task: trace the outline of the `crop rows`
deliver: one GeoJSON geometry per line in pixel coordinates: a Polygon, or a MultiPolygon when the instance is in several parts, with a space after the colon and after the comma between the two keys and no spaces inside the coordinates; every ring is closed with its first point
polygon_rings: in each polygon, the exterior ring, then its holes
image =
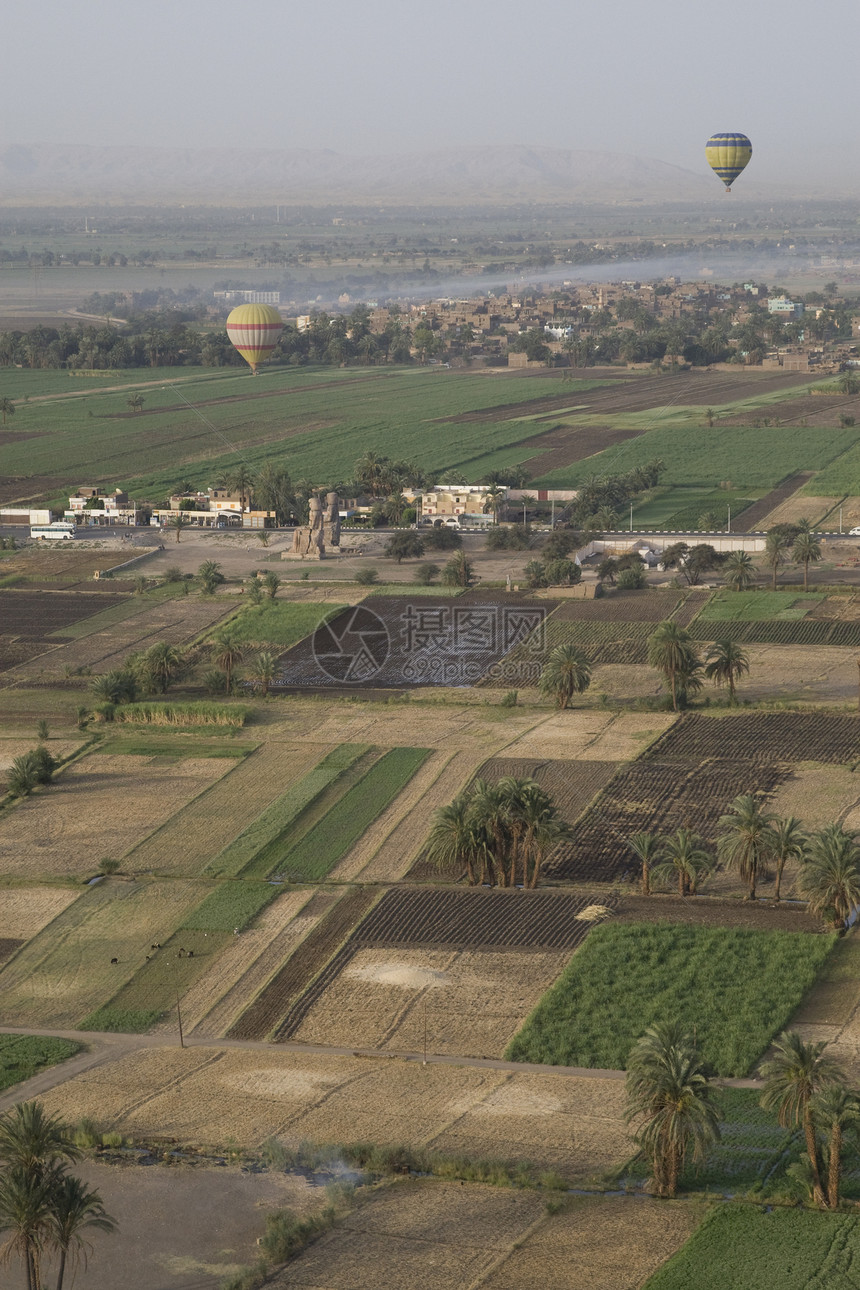
{"type": "Polygon", "coordinates": [[[841,620],[811,619],[758,621],[714,620],[699,619],[690,628],[691,637],[700,641],[727,640],[740,643],[755,643],[789,645],[822,645],[860,647],[860,623],[841,620]]]}
{"type": "Polygon", "coordinates": [[[546,630],[546,647],[548,652],[562,644],[573,644],[582,649],[593,664],[639,664],[647,662],[647,640],[655,628],[652,622],[620,622],[600,623],[556,622],[554,617],[548,622],[546,630]]]}
{"type": "Polygon", "coordinates": [[[40,640],[54,632],[95,614],[109,606],[123,603],[124,597],[90,592],[76,593],[63,591],[37,592],[12,590],[0,592],[0,620],[3,624],[4,634],[30,640],[40,640]]]}
{"type": "Polygon", "coordinates": [[[830,764],[848,764],[860,758],[860,717],[819,713],[774,713],[746,714],[723,719],[688,713],[666,730],[645,753],[645,759],[696,761],[714,757],[766,762],[812,761],[830,764]]]}
{"type": "Polygon", "coordinates": [[[328,961],[356,923],[367,911],[377,898],[377,890],[362,888],[348,890],[312,930],[279,971],[228,1031],[227,1037],[247,1040],[262,1039],[273,1030],[284,1017],[293,1001],[299,997],[328,961]]]}
{"type": "Polygon", "coordinates": [[[546,865],[547,877],[576,882],[610,882],[633,879],[638,873],[638,863],[626,840],[634,833],[643,831],[668,835],[687,825],[708,840],[713,840],[717,823],[735,797],[743,793],[771,793],[789,776],[790,766],[755,761],[707,759],[688,767],[674,762],[650,757],[623,767],[582,818],[572,840],[558,845],[546,865]]]}

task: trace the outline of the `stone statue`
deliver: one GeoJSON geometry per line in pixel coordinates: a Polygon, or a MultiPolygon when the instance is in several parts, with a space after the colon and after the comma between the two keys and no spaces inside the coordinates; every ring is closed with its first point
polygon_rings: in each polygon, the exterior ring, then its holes
{"type": "Polygon", "coordinates": [[[340,541],[340,533],[339,498],[337,492],[327,492],[323,524],[323,540],[325,546],[339,547],[340,541]]]}
{"type": "Polygon", "coordinates": [[[295,529],[291,551],[282,553],[282,558],[321,559],[325,558],[327,546],[338,547],[340,539],[339,502],[337,492],[327,493],[325,505],[318,496],[311,496],[308,503],[309,509],[308,524],[295,529]]]}

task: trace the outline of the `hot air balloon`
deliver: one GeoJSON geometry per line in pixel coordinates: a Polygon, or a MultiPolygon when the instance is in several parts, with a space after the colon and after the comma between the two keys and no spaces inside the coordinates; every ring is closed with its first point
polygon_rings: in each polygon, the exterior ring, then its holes
{"type": "Polygon", "coordinates": [[[726,191],[731,192],[731,185],[744,169],[751,158],[752,148],[749,138],[745,135],[740,133],[725,132],[713,135],[706,144],[706,158],[710,166],[726,186],[726,191]]]}
{"type": "Polygon", "coordinates": [[[249,303],[237,307],[229,314],[226,324],[227,335],[235,348],[249,364],[256,376],[257,365],[269,355],[275,346],[283,326],[281,315],[273,306],[256,303],[249,303]]]}

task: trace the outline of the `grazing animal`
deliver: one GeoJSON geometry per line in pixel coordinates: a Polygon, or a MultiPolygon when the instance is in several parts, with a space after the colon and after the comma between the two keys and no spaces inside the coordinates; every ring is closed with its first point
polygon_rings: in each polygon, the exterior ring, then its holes
{"type": "Polygon", "coordinates": [[[188,952],[187,950],[187,957],[192,958],[194,957],[194,952],[193,950],[189,950],[188,952]]]}
{"type": "Polygon", "coordinates": [[[156,943],[151,945],[151,950],[157,950],[161,948],[161,947],[160,943],[156,943]]]}
{"type": "Polygon", "coordinates": [[[151,955],[145,955],[146,961],[151,961],[151,955]]]}
{"type": "Polygon", "coordinates": [[[117,965],[119,961],[118,958],[115,957],[110,960],[111,965],[117,965]]]}
{"type": "Polygon", "coordinates": [[[178,953],[178,957],[181,958],[185,957],[186,952],[184,948],[180,947],[178,953]]]}

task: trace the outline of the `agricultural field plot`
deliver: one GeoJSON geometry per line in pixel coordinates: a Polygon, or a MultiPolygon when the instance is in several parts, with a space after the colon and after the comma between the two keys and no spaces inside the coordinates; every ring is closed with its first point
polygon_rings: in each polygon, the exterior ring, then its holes
{"type": "Polygon", "coordinates": [[[0,590],[0,620],[3,624],[3,634],[24,640],[37,642],[54,633],[92,616],[110,606],[124,604],[124,597],[101,593],[62,591],[29,591],[16,590],[0,590]]]}
{"type": "Polygon", "coordinates": [[[468,1290],[477,1283],[484,1284],[484,1276],[519,1243],[542,1217],[545,1209],[540,1196],[526,1191],[471,1185],[466,1193],[459,1183],[408,1180],[391,1185],[359,1202],[334,1228],[295,1257],[273,1281],[275,1287],[324,1287],[328,1290],[352,1290],[359,1286],[372,1286],[377,1290],[401,1290],[405,1286],[424,1286],[428,1290],[468,1290]]]}
{"type": "Polygon", "coordinates": [[[725,1290],[728,1286],[752,1290],[768,1290],[777,1285],[783,1290],[810,1290],[814,1287],[830,1287],[834,1290],[847,1290],[855,1283],[860,1259],[860,1219],[850,1214],[819,1213],[792,1208],[721,1204],[715,1208],[683,1248],[647,1281],[645,1290],[725,1290]]]}
{"type": "Polygon", "coordinates": [[[309,763],[331,752],[330,746],[267,741],[219,778],[206,790],[174,814],[159,828],[123,856],[123,871],[137,873],[153,870],[160,873],[193,875],[207,867],[267,809],[283,784],[299,776],[309,763]]]}
{"type": "Polygon", "coordinates": [[[535,658],[542,664],[549,653],[560,645],[573,644],[582,650],[594,666],[605,664],[643,664],[647,662],[647,640],[654,630],[654,623],[650,621],[627,622],[614,620],[609,622],[592,619],[560,618],[556,612],[536,634],[515,649],[505,661],[505,676],[513,681],[518,679],[516,669],[522,668],[522,685],[534,684],[535,658]]]}
{"type": "Polygon", "coordinates": [[[860,940],[855,930],[838,941],[814,984],[791,1019],[790,1028],[797,1031],[807,1041],[824,1041],[834,1046],[829,1051],[853,1073],[856,1068],[858,1040],[860,1036],[856,1016],[860,1000],[860,940]]]}
{"type": "Polygon", "coordinates": [[[366,1059],[274,1049],[175,1048],[145,1049],[85,1072],[44,1094],[46,1109],[73,1120],[88,1116],[105,1129],[161,1140],[166,1137],[189,1143],[219,1145],[230,1139],[252,1148],[274,1135],[293,1148],[306,1141],[322,1144],[366,1142],[428,1147],[442,1152],[512,1160],[528,1159],[539,1168],[556,1168],[571,1180],[583,1180],[622,1164],[630,1155],[629,1135],[623,1119],[624,1085],[621,1079],[503,1071],[486,1068],[397,1061],[370,1062],[366,1059]]]}
{"type": "Polygon", "coordinates": [[[699,641],[728,640],[738,643],[756,643],[786,645],[849,647],[855,649],[860,647],[860,622],[836,620],[808,619],[797,621],[723,621],[716,623],[698,619],[690,628],[692,638],[699,641]]]}
{"type": "Polygon", "coordinates": [[[299,1042],[410,1052],[448,1053],[479,1057],[499,1057],[523,1021],[565,967],[570,951],[461,951],[401,948],[391,951],[375,949],[359,950],[288,1037],[299,1042]]]}
{"type": "Polygon", "coordinates": [[[519,463],[533,476],[537,477],[595,455],[610,447],[637,436],[638,430],[615,429],[608,427],[573,427],[563,424],[531,440],[527,446],[533,450],[534,455],[522,457],[519,463]]]}
{"type": "MultiPolygon", "coordinates": [[[[407,687],[431,685],[463,686],[476,683],[512,649],[533,636],[547,615],[547,601],[503,598],[497,593],[470,593],[458,599],[408,596],[368,597],[362,604],[334,617],[309,638],[289,650],[282,658],[278,684],[286,686],[332,687],[336,686],[407,687]]],[[[540,644],[530,646],[535,660],[540,661],[540,644]]]]}
{"type": "MultiPolygon", "coordinates": [[[[761,528],[765,530],[773,524],[768,517],[779,508],[788,503],[793,496],[808,483],[812,476],[810,472],[801,472],[791,476],[740,513],[734,510],[735,526],[738,531],[751,532],[761,528]]],[[[817,517],[813,514],[808,517],[814,521],[817,517]]]]}
{"type": "Polygon", "coordinates": [[[638,1197],[593,1197],[574,1198],[560,1213],[551,1216],[520,1240],[502,1264],[493,1269],[482,1285],[488,1290],[521,1290],[528,1286],[539,1286],[544,1290],[639,1290],[646,1279],[688,1239],[703,1216],[703,1208],[689,1202],[675,1204],[638,1197]]]}
{"type": "Polygon", "coordinates": [[[808,615],[809,619],[823,618],[831,621],[840,620],[855,622],[860,620],[860,597],[850,591],[846,594],[827,595],[808,615]]]}
{"type": "Polygon", "coordinates": [[[689,598],[684,592],[676,590],[650,589],[638,591],[625,591],[616,589],[599,598],[592,600],[567,600],[558,604],[552,616],[554,622],[611,623],[647,623],[656,624],[671,617],[689,598]]]}
{"type": "Polygon", "coordinates": [[[547,878],[578,883],[632,881],[639,875],[639,865],[626,840],[635,833],[645,831],[669,836],[682,826],[690,826],[708,841],[713,841],[720,816],[724,814],[733,799],[741,793],[771,794],[790,774],[790,766],[731,757],[731,742],[725,741],[722,755],[679,764],[679,759],[659,758],[650,749],[645,758],[622,768],[583,816],[573,838],[558,845],[544,866],[547,878]]]}
{"type": "Polygon", "coordinates": [[[793,621],[820,616],[816,612],[822,605],[824,599],[820,593],[798,593],[794,591],[755,590],[743,592],[718,591],[702,609],[698,617],[699,624],[734,620],[748,622],[783,621],[793,621]]]}
{"type": "MultiPolygon", "coordinates": [[[[494,1045],[520,1007],[520,999],[532,996],[540,981],[556,975],[565,959],[585,938],[596,921],[609,916],[615,903],[612,897],[599,902],[588,896],[570,897],[548,892],[498,892],[394,888],[388,890],[314,979],[296,997],[277,1028],[276,1039],[296,1038],[308,1017],[311,1029],[318,1035],[329,1021],[341,1027],[346,1019],[338,1017],[338,1004],[345,994],[344,1007],[383,1013],[372,1029],[387,1043],[403,1020],[407,1009],[437,981],[453,986],[446,1037],[440,1034],[439,1042],[494,1045]],[[497,1018],[487,1017],[486,1034],[478,1018],[475,1033],[470,1033],[469,991],[462,978],[481,976],[481,965],[472,963],[469,955],[481,951],[554,951],[546,961],[519,960],[513,976],[529,983],[521,995],[504,983],[505,971],[488,959],[483,969],[505,996],[497,1018]],[[430,967],[408,967],[401,981],[386,978],[390,968],[397,977],[400,951],[415,952],[421,948],[431,952],[430,967]],[[345,976],[353,968],[355,956],[371,948],[377,953],[363,955],[370,974],[345,976]],[[322,1011],[314,1022],[313,1012],[322,1000],[322,1011]],[[334,1004],[326,997],[334,987],[334,1004]],[[457,967],[460,953],[466,957],[457,967]]],[[[352,1033],[360,1033],[359,1017],[349,1023],[352,1033]]],[[[407,1033],[415,1034],[413,1020],[407,1033]]]]}
{"type": "Polygon", "coordinates": [[[646,756],[663,760],[694,760],[729,757],[767,762],[797,762],[812,761],[834,765],[855,763],[860,757],[860,717],[822,713],[740,713],[725,719],[713,718],[698,714],[686,714],[648,749],[646,756]]]}
{"type": "Polygon", "coordinates": [[[802,820],[805,828],[809,830],[819,829],[833,822],[839,822],[852,831],[860,827],[860,779],[855,772],[843,766],[823,765],[813,762],[796,763],[790,776],[776,791],[769,808],[782,817],[793,815],[802,820]]]}
{"type": "Polygon", "coordinates": [[[110,878],[87,890],[38,934],[0,972],[3,1023],[9,1025],[72,1028],[104,1003],[143,966],[151,943],[166,941],[206,892],[205,884],[181,880],[167,882],[110,878]]]}
{"type": "Polygon", "coordinates": [[[130,549],[114,538],[88,540],[77,538],[71,543],[60,542],[34,543],[7,557],[2,563],[2,574],[20,577],[31,584],[52,582],[69,586],[84,582],[89,582],[89,593],[103,601],[105,595],[116,596],[115,588],[109,586],[98,588],[93,586],[93,574],[96,569],[108,571],[125,562],[140,552],[135,548],[130,549]]]}
{"type": "MultiPolygon", "coordinates": [[[[25,755],[37,747],[37,740],[35,736],[31,738],[11,738],[0,735],[0,795],[4,791],[8,772],[17,757],[25,755]]],[[[51,739],[47,745],[49,753],[57,760],[63,760],[70,756],[82,745],[83,739],[80,737],[76,739],[51,739]]]]}
{"type": "Polygon", "coordinates": [[[73,1041],[56,1038],[8,1034],[0,1034],[0,1092],[29,1078],[40,1071],[64,1061],[78,1052],[81,1046],[73,1041]]]}
{"type": "Polygon", "coordinates": [[[81,890],[75,887],[33,886],[0,887],[0,938],[18,938],[25,941],[35,936],[81,896],[81,890]]]}
{"type": "Polygon", "coordinates": [[[283,600],[264,602],[258,606],[247,605],[237,616],[232,626],[232,630],[237,640],[255,645],[270,647],[275,645],[284,651],[302,640],[317,629],[322,622],[342,612],[346,606],[342,603],[295,602],[283,600]]]}
{"type": "Polygon", "coordinates": [[[103,858],[119,858],[232,768],[230,758],[189,758],[179,761],[121,755],[106,755],[95,752],[69,766],[51,786],[18,803],[0,819],[0,862],[6,875],[35,878],[44,875],[82,876],[95,871],[103,858]]]}
{"type": "Polygon", "coordinates": [[[608,713],[595,710],[574,710],[553,714],[509,743],[503,752],[506,757],[545,760],[625,761],[640,756],[648,745],[672,726],[678,718],[672,713],[608,713]]]}
{"type": "Polygon", "coordinates": [[[7,681],[21,681],[30,678],[47,679],[59,677],[80,668],[91,668],[94,673],[103,673],[122,666],[129,654],[161,641],[176,645],[186,644],[233,611],[235,607],[229,599],[184,598],[144,604],[144,611],[124,621],[112,623],[108,628],[81,639],[58,645],[48,654],[18,666],[6,673],[7,681]]]}
{"type": "MultiPolygon", "coordinates": [[[[378,898],[379,892],[372,889],[352,888],[342,892],[320,892],[316,900],[317,909],[322,906],[323,912],[301,941],[294,941],[291,953],[228,1030],[227,1037],[241,1039],[261,1039],[274,1031],[279,1034],[285,1016],[329,961],[357,923],[378,898]]],[[[316,914],[316,910],[309,906],[307,912],[316,914]]]]}
{"type": "Polygon", "coordinates": [[[514,1061],[613,1069],[625,1069],[631,1048],[648,1026],[676,1020],[695,1033],[704,1060],[721,1076],[745,1076],[762,1056],[772,1038],[787,1024],[831,952],[836,936],[662,923],[608,923],[596,928],[511,1043],[505,1056],[514,1061]]]}

